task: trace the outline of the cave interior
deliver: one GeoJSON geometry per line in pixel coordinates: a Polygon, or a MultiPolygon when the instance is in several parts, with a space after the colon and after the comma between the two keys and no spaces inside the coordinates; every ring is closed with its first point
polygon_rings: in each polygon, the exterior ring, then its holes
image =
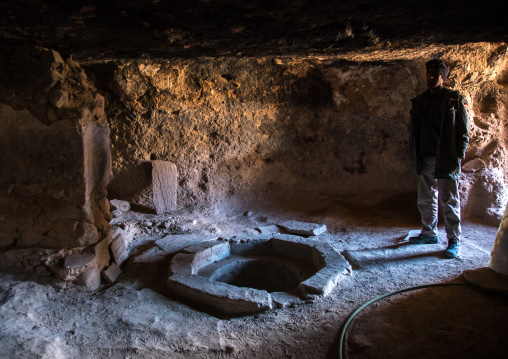
{"type": "MultiPolygon", "coordinates": [[[[413,286],[436,283],[466,284],[461,273],[487,267],[508,199],[508,5],[493,1],[411,1],[209,0],[50,1],[22,0],[0,4],[0,255],[0,316],[6,324],[0,331],[0,357],[226,358],[336,358],[339,329],[353,309],[378,295],[413,286]],[[291,301],[258,313],[224,318],[199,306],[199,301],[182,302],[167,285],[171,260],[187,247],[214,241],[245,244],[255,239],[291,235],[281,223],[292,220],[327,227],[320,235],[303,235],[302,240],[329,247],[349,260],[352,269],[323,296],[310,296],[300,306],[291,301]],[[408,246],[408,233],[420,232],[420,215],[416,206],[418,183],[407,162],[409,112],[412,98],[426,90],[425,61],[438,58],[445,60],[451,71],[443,86],[461,92],[469,118],[469,142],[459,182],[463,236],[460,256],[450,261],[442,258],[446,240],[440,208],[439,245],[408,246]]],[[[507,296],[464,286],[427,289],[368,308],[347,337],[348,354],[354,358],[403,357],[419,351],[422,357],[505,358],[508,310],[507,296]],[[411,336],[411,342],[400,345],[400,336],[411,336]]],[[[270,277],[283,268],[271,262],[270,277]]],[[[256,277],[258,266],[248,274],[256,277]]]]}

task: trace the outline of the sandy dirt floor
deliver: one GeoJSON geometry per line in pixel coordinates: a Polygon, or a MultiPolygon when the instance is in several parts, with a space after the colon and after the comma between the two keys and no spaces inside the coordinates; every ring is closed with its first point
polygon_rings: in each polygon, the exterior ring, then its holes
{"type": "MultiPolygon", "coordinates": [[[[0,274],[0,358],[324,358],[337,358],[340,330],[347,317],[364,303],[380,295],[404,288],[426,284],[451,282],[466,283],[461,276],[464,270],[486,267],[498,228],[477,218],[464,219],[462,252],[459,258],[450,260],[443,257],[446,239],[441,228],[439,245],[411,245],[404,239],[409,231],[419,229],[418,214],[411,199],[392,198],[384,201],[367,201],[351,203],[341,200],[324,199],[302,211],[282,209],[261,212],[255,210],[229,217],[186,213],[170,216],[174,228],[186,234],[216,235],[225,238],[253,233],[254,228],[294,220],[327,224],[328,231],[308,240],[328,243],[341,253],[346,250],[356,252],[358,260],[352,272],[330,295],[299,306],[263,312],[255,315],[226,319],[217,318],[167,297],[164,285],[171,253],[152,263],[135,260],[162,241],[170,244],[172,236],[152,225],[159,219],[156,215],[130,212],[116,221],[136,221],[146,224],[129,247],[131,256],[123,268],[124,272],[114,285],[103,285],[99,291],[94,292],[75,286],[61,287],[50,274],[40,270],[27,278],[13,272],[0,274]]],[[[353,358],[505,358],[507,351],[508,298],[470,285],[422,289],[393,296],[375,303],[358,314],[349,327],[346,342],[347,356],[353,358]]],[[[173,245],[176,252],[184,244],[173,245]]]]}

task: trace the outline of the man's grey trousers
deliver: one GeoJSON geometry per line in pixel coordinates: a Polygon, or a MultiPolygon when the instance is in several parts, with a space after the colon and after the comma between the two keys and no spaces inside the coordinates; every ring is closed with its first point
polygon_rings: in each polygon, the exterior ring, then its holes
{"type": "Polygon", "coordinates": [[[419,177],[418,202],[417,203],[421,215],[422,225],[422,234],[428,236],[437,236],[438,232],[437,228],[438,220],[438,198],[442,205],[445,223],[445,229],[448,239],[455,239],[460,240],[461,231],[460,220],[460,201],[458,187],[458,180],[440,179],[435,179],[435,171],[436,157],[424,157],[422,160],[422,173],[419,177]]]}

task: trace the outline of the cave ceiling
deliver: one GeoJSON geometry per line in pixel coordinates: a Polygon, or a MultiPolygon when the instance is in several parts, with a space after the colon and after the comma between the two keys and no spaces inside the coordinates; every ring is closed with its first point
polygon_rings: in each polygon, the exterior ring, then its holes
{"type": "Polygon", "coordinates": [[[454,0],[432,1],[411,1],[394,0],[388,1],[358,0],[339,1],[319,0],[177,0],[173,1],[155,0],[56,0],[52,1],[34,0],[3,1],[0,5],[0,42],[5,46],[16,44],[32,44],[56,50],[83,63],[121,59],[147,58],[193,58],[205,56],[294,56],[335,55],[355,51],[392,50],[437,44],[446,45],[486,41],[499,42],[507,40],[508,28],[506,18],[507,2],[454,0]]]}

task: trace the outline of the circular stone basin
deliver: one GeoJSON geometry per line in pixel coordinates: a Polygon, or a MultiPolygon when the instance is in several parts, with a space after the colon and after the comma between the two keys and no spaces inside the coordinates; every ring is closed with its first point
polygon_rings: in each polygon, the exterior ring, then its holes
{"type": "Polygon", "coordinates": [[[352,272],[351,267],[347,260],[330,246],[322,243],[311,243],[308,239],[293,235],[281,234],[273,238],[265,238],[222,241],[216,240],[204,242],[186,248],[174,256],[171,262],[169,276],[167,283],[170,295],[214,314],[229,316],[243,315],[302,303],[308,299],[328,295],[343,277],[352,272]]]}

